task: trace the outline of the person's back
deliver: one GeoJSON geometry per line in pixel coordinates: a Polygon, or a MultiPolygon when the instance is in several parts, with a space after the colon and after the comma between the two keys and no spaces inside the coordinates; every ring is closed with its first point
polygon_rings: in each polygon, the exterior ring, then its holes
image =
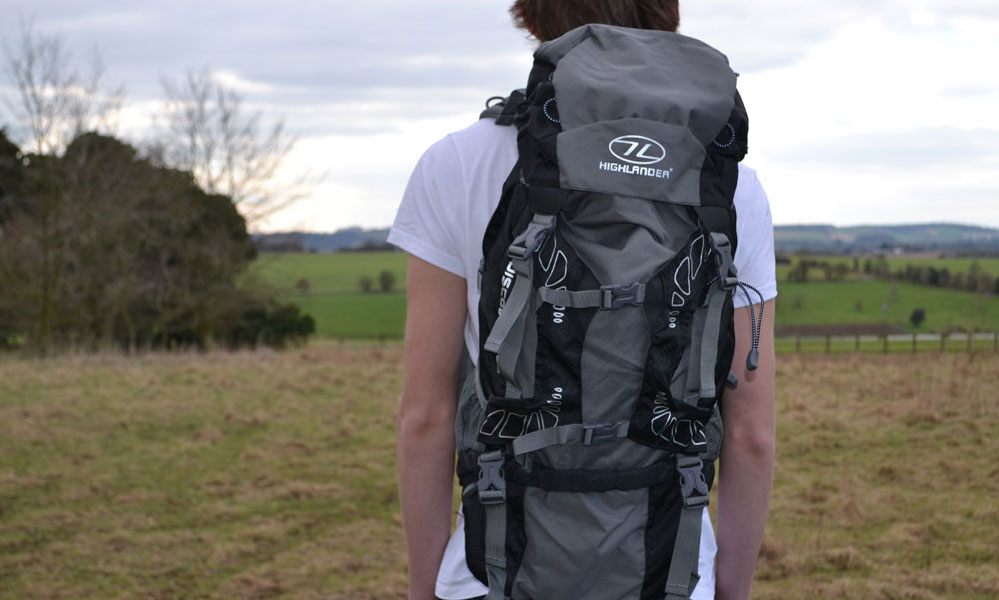
{"type": "MultiPolygon", "coordinates": [[[[411,253],[406,344],[406,378],[400,414],[400,485],[410,554],[411,598],[432,598],[435,579],[438,596],[451,600],[485,595],[485,587],[471,575],[465,563],[462,523],[447,544],[451,501],[456,376],[464,339],[473,360],[478,360],[477,278],[483,233],[499,198],[499,188],[517,159],[515,130],[484,120],[435,144],[424,156],[413,175],[389,240],[411,253]]],[[[722,458],[719,491],[718,597],[748,597],[752,571],[765,517],[773,455],[773,368],[771,327],[769,321],[760,333],[761,369],[748,373],[738,360],[732,365],[740,386],[725,393],[726,443],[722,458]]],[[[767,301],[774,297],[772,234],[766,198],[752,170],[741,168],[734,202],[739,215],[736,261],[741,279],[759,287],[767,301]]],[[[622,6],[640,19],[622,23],[644,25],[675,10],[675,3],[609,2],[517,2],[514,10],[521,23],[539,36],[565,33],[550,23],[567,16],[594,21],[622,6]],[[546,9],[560,14],[538,24],[531,19],[546,9]]],[[[713,540],[707,528],[701,540],[701,582],[693,598],[712,598],[713,540]]],[[[749,307],[736,303],[737,357],[751,346],[749,307]]]]}

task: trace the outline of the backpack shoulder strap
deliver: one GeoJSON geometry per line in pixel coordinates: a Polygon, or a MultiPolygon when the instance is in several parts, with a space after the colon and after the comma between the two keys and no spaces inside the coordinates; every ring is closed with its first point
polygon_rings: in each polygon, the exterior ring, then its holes
{"type": "Polygon", "coordinates": [[[526,100],[526,89],[518,89],[513,91],[505,98],[497,96],[489,98],[486,102],[486,108],[480,115],[480,119],[487,118],[495,119],[495,124],[499,126],[509,126],[514,124],[516,114],[519,108],[526,100]]]}

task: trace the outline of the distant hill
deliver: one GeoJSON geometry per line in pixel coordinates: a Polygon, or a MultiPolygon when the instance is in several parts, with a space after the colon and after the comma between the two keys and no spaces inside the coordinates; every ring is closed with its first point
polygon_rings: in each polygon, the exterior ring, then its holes
{"type": "Polygon", "coordinates": [[[787,225],[775,227],[775,244],[777,252],[786,253],[806,251],[827,253],[880,252],[902,251],[907,252],[938,252],[952,254],[999,254],[999,229],[947,223],[931,223],[903,225],[864,225],[845,227],[838,227],[830,225],[787,225]]]}
{"type": "Polygon", "coordinates": [[[354,227],[339,230],[331,233],[290,232],[253,235],[254,239],[262,252],[333,252],[350,250],[379,249],[387,249],[388,228],[376,229],[365,229],[354,227]]]}
{"type": "MultiPolygon", "coordinates": [[[[947,223],[901,225],[864,225],[845,227],[829,225],[780,225],[775,227],[775,246],[778,253],[810,252],[819,253],[884,252],[937,252],[951,254],[999,255],[999,229],[947,223]]],[[[389,229],[365,229],[354,227],[329,233],[292,232],[254,235],[255,239],[262,252],[332,252],[348,250],[386,249],[389,229]]]]}

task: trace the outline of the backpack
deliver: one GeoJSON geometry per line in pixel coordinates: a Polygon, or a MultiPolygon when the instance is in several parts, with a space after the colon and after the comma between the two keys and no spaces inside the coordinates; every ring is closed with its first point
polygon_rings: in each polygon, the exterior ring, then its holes
{"type": "MultiPolygon", "coordinates": [[[[747,151],[748,119],[724,55],[694,39],[666,32],[587,24],[537,48],[527,87],[488,107],[482,116],[517,128],[518,161],[503,186],[500,201],[485,231],[479,279],[480,361],[460,391],[456,428],[459,478],[465,515],[466,560],[472,573],[490,588],[486,600],[676,600],[688,598],[696,585],[701,522],[721,445],[720,403],[725,384],[737,384],[729,370],[734,350],[732,292],[739,286],[732,260],[737,243],[733,202],[739,163],[747,151]]],[[[756,327],[753,350],[746,362],[755,369],[756,327]]]]}

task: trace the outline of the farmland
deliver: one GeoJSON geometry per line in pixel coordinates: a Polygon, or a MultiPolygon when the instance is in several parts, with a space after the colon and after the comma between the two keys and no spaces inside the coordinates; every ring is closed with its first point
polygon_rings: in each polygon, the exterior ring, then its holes
{"type": "MultiPolygon", "coordinates": [[[[399,600],[405,598],[405,564],[394,470],[394,413],[401,382],[400,346],[317,343],[294,351],[153,355],[131,358],[95,355],[34,360],[7,357],[0,364],[0,600],[108,598],[399,600]]],[[[999,409],[994,391],[999,355],[924,355],[914,356],[787,356],[778,365],[778,462],[772,509],[753,598],[917,599],[985,599],[999,596],[999,511],[995,457],[999,452],[999,409]]]]}
{"type": "Polygon", "coordinates": [[[779,280],[776,322],[780,326],[811,325],[833,325],[845,323],[868,324],[884,324],[905,330],[911,330],[910,315],[917,307],[925,310],[926,320],[918,330],[935,331],[952,328],[981,329],[995,328],[999,323],[999,297],[923,286],[907,283],[876,280],[825,282],[791,283],[779,280]]]}
{"type": "Polygon", "coordinates": [[[263,254],[248,274],[251,281],[271,286],[279,290],[285,299],[294,302],[316,319],[319,336],[343,339],[402,338],[405,314],[405,299],[406,255],[398,252],[375,252],[371,253],[293,254],[263,254]],[[394,291],[387,293],[362,293],[359,282],[362,277],[371,277],[376,287],[379,274],[384,271],[392,273],[395,279],[394,291]],[[307,290],[297,286],[303,279],[307,284],[307,290]]]}
{"type": "MultiPolygon", "coordinates": [[[[775,316],[779,334],[805,326],[820,327],[850,325],[878,326],[887,331],[903,333],[967,330],[992,331],[999,328],[999,296],[878,279],[850,271],[843,281],[825,281],[820,269],[810,269],[808,282],[788,282],[789,267],[781,265],[778,269],[778,297],[775,316]],[[925,321],[916,328],[909,319],[916,308],[924,309],[925,321]]],[[[285,299],[295,302],[316,318],[319,336],[340,339],[398,339],[402,337],[405,311],[404,287],[406,254],[380,251],[375,253],[300,254],[263,255],[251,270],[250,278],[278,288],[285,299]],[[362,293],[358,282],[365,275],[376,280],[382,271],[390,271],[396,280],[392,293],[362,293]],[[304,280],[308,287],[295,287],[304,280]]],[[[904,268],[906,264],[923,264],[958,272],[971,268],[974,259],[888,256],[886,260],[892,271],[904,268]]],[[[984,273],[999,274],[999,259],[977,259],[978,267],[984,273]]],[[[853,259],[842,257],[808,257],[814,260],[853,267],[853,259]]]]}

